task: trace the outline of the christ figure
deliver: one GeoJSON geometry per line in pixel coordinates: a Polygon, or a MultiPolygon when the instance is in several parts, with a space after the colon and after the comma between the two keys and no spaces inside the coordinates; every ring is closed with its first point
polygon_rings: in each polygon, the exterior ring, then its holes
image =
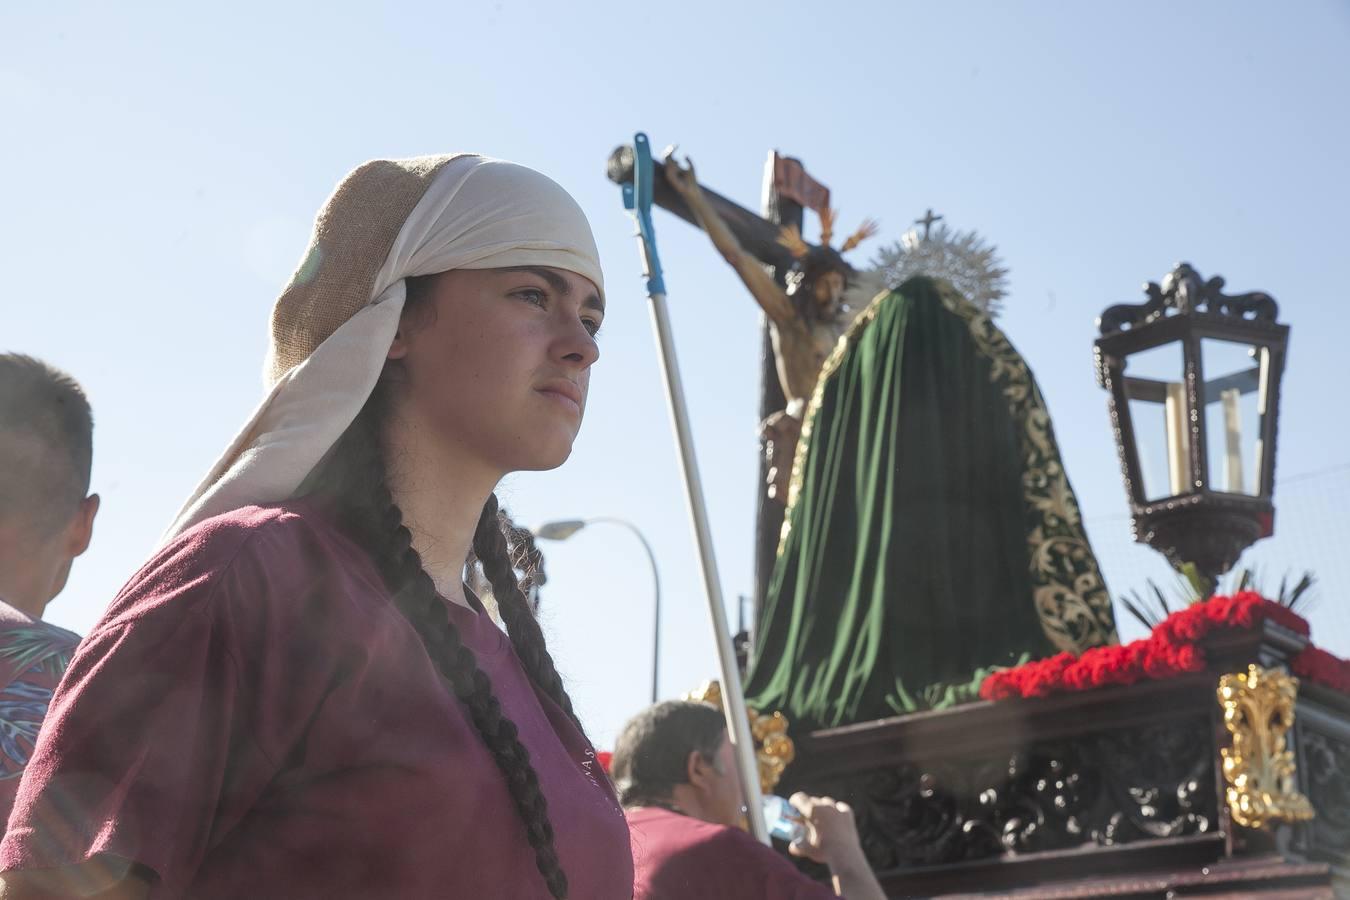
{"type": "Polygon", "coordinates": [[[784,228],[779,240],[796,260],[786,279],[786,291],[777,284],[756,257],[744,250],[722,218],[709,204],[696,178],[692,162],[687,157],[682,166],[668,150],[663,162],[667,181],[682,198],[724,259],[733,267],[769,320],[777,372],[787,408],[766,418],[761,427],[769,457],[768,496],[785,501],[793,454],[805,409],[816,383],[821,367],[858,310],[845,299],[862,292],[875,293],[884,286],[852,267],[842,255],[876,232],[876,224],[868,220],[836,250],[830,246],[835,215],[828,209],[821,213],[822,235],[819,247],[808,244],[794,225],[784,228]]]}

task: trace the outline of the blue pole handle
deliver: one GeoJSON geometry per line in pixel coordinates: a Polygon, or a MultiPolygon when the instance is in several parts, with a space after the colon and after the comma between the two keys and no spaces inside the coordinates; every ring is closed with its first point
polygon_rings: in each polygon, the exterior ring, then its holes
{"type": "Polygon", "coordinates": [[[639,132],[634,135],[634,171],[632,184],[623,184],[622,191],[625,208],[632,212],[637,223],[640,249],[649,296],[666,292],[651,213],[653,194],[654,167],[649,138],[645,133],[639,132]]]}

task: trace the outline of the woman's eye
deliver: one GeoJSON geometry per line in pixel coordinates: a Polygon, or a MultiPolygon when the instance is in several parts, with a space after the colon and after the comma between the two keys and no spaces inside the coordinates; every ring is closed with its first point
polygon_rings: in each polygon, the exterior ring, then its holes
{"type": "Polygon", "coordinates": [[[533,289],[527,289],[515,292],[515,296],[519,297],[532,304],[542,307],[546,306],[547,297],[544,291],[533,289]]]}
{"type": "Polygon", "coordinates": [[[601,323],[593,318],[583,318],[583,325],[592,337],[596,337],[601,329],[601,323]]]}

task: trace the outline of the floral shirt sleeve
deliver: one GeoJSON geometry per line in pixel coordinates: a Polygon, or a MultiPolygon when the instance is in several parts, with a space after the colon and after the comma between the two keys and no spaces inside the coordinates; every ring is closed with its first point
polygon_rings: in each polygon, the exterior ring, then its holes
{"type": "Polygon", "coordinates": [[[22,624],[6,623],[0,630],[0,816],[7,819],[23,770],[31,755],[52,695],[70,661],[80,638],[75,634],[44,622],[34,620],[22,624]]]}

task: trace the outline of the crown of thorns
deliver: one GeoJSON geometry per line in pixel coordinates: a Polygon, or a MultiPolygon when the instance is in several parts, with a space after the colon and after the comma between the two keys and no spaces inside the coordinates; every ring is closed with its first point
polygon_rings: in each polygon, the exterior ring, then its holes
{"type": "MultiPolygon", "coordinates": [[[[811,247],[803,238],[799,228],[795,224],[782,227],[777,242],[787,248],[794,258],[803,259],[810,253],[811,247]]],[[[868,238],[876,234],[879,228],[878,223],[871,219],[865,219],[856,231],[848,237],[838,249],[839,254],[845,253],[856,247],[868,238]]],[[[829,246],[837,216],[837,211],[828,208],[819,212],[821,223],[821,246],[829,246]]]]}

